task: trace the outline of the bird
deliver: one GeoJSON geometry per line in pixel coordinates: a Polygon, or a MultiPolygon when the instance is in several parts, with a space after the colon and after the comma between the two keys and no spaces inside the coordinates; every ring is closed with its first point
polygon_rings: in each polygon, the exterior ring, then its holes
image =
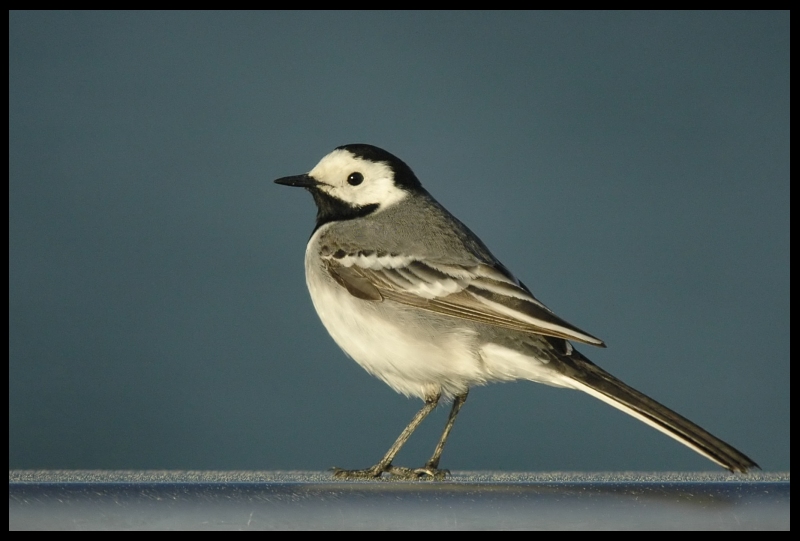
{"type": "Polygon", "coordinates": [[[372,467],[350,470],[333,467],[333,476],[343,479],[379,479],[385,474],[392,479],[441,480],[450,472],[439,468],[442,451],[471,387],[492,383],[526,380],[584,392],[648,424],[731,472],[744,473],[759,466],[749,457],[682,416],[622,382],[589,360],[571,342],[606,347],[603,341],[560,318],[542,302],[494,256],[476,234],[443,207],[425,188],[409,166],[390,152],[369,144],[346,144],[326,154],[309,173],[278,178],[274,183],[309,190],[317,207],[316,222],[306,248],[304,265],[307,285],[315,310],[329,334],[342,350],[368,372],[405,396],[421,398],[425,403],[383,457],[372,467]],[[447,422],[430,459],[419,469],[393,465],[395,457],[414,431],[441,401],[453,401],[447,422]]]}

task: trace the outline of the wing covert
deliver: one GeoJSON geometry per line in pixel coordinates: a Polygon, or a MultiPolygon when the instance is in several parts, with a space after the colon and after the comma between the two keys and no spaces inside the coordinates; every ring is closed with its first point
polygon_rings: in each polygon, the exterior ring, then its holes
{"type": "Polygon", "coordinates": [[[539,301],[517,280],[507,270],[480,263],[469,265],[455,265],[417,259],[412,256],[383,253],[368,250],[351,253],[338,250],[331,254],[322,256],[332,277],[355,297],[369,301],[388,300],[445,315],[531,333],[556,337],[604,347],[603,342],[560,318],[539,301]]]}

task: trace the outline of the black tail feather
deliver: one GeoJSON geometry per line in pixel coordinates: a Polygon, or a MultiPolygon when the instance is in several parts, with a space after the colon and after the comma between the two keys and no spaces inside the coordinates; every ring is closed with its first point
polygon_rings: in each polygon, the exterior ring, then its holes
{"type": "Polygon", "coordinates": [[[597,366],[574,349],[570,355],[562,357],[564,374],[589,389],[584,390],[651,425],[717,463],[732,472],[746,473],[750,469],[759,467],[754,461],[733,447],[684,417],[629,386],[597,366]]]}

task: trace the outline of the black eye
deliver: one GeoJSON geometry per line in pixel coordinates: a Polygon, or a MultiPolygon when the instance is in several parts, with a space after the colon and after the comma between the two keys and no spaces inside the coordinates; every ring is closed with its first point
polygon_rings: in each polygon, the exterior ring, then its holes
{"type": "Polygon", "coordinates": [[[364,178],[362,174],[358,172],[353,172],[355,173],[350,174],[347,180],[350,185],[355,186],[359,185],[363,182],[364,178]]]}

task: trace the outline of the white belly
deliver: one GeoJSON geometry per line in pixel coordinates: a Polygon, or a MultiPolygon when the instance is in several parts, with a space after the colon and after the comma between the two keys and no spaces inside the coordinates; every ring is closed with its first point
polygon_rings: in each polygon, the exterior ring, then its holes
{"type": "Polygon", "coordinates": [[[334,281],[321,265],[316,241],[327,226],[323,226],[311,239],[307,249],[305,265],[307,284],[314,306],[322,322],[336,343],[362,367],[400,393],[425,399],[440,393],[446,397],[461,394],[473,385],[487,382],[479,353],[477,333],[466,325],[451,324],[445,327],[433,324],[415,309],[396,304],[391,301],[369,301],[356,298],[334,281]]]}
{"type": "MultiPolygon", "coordinates": [[[[479,325],[446,316],[433,314],[387,300],[377,301],[362,300],[353,296],[329,275],[319,255],[319,238],[331,224],[319,229],[308,243],[305,260],[306,280],[313,304],[322,322],[336,343],[362,367],[400,393],[427,399],[439,394],[447,398],[465,393],[470,387],[494,381],[525,379],[550,385],[570,387],[569,380],[550,367],[547,356],[537,355],[536,348],[523,348],[526,352],[493,342],[501,337],[479,325]]],[[[518,333],[516,339],[535,344],[538,340],[535,336],[518,333]]]]}

